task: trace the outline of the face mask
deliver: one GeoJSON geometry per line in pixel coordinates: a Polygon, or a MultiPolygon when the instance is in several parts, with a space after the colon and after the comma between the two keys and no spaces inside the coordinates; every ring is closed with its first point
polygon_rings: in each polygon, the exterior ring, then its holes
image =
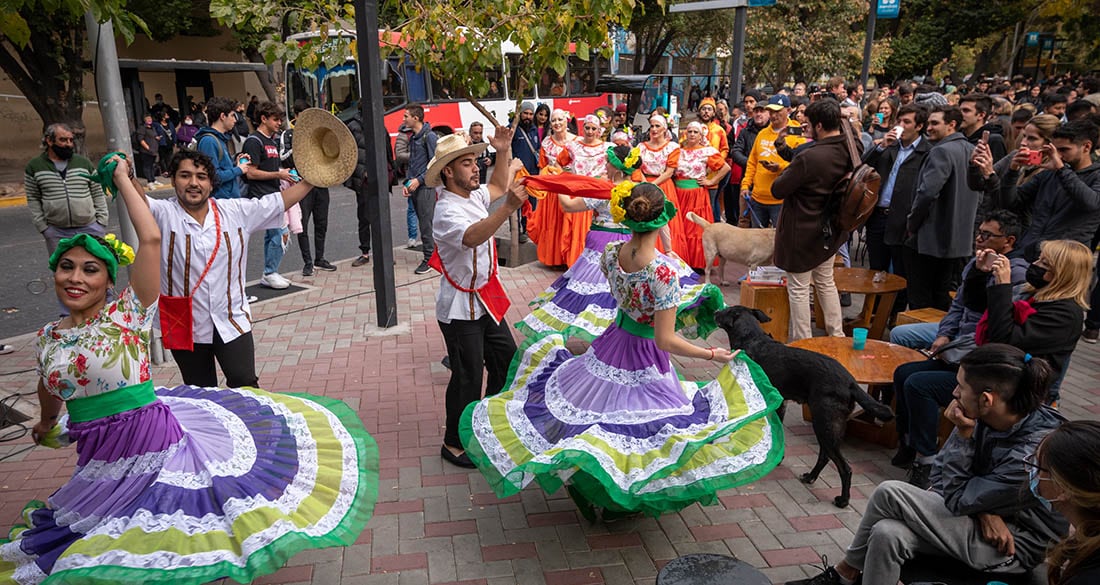
{"type": "Polygon", "coordinates": [[[1033,263],[1028,266],[1025,277],[1026,278],[1026,282],[1036,289],[1040,289],[1049,284],[1044,278],[1044,277],[1048,270],[1033,263]]]}
{"type": "Polygon", "coordinates": [[[51,145],[51,148],[56,156],[62,160],[69,160],[73,156],[74,150],[74,146],[63,146],[54,144],[56,145],[51,145]]]}
{"type": "Polygon", "coordinates": [[[187,118],[184,122],[185,125],[192,125],[192,120],[188,119],[187,118]]]}

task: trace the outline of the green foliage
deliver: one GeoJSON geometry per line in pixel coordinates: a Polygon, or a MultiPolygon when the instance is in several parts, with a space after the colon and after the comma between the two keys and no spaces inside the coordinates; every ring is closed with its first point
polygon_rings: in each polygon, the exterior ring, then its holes
{"type": "Polygon", "coordinates": [[[7,40],[17,47],[25,47],[30,39],[30,29],[29,20],[48,16],[67,15],[80,20],[86,12],[91,11],[98,23],[112,20],[116,33],[122,35],[126,43],[131,43],[137,31],[149,33],[148,25],[143,19],[127,9],[127,0],[0,0],[0,38],[7,40]]]}
{"type": "MultiPolygon", "coordinates": [[[[629,24],[635,0],[558,0],[551,9],[533,0],[502,0],[490,3],[464,0],[382,0],[379,8],[383,21],[383,54],[404,53],[418,67],[443,72],[455,91],[477,103],[471,96],[484,95],[490,85],[482,71],[499,67],[502,63],[501,44],[507,40],[516,45],[523,54],[516,64],[518,77],[528,87],[533,86],[544,69],[549,68],[561,74],[565,72],[571,47],[582,60],[597,55],[610,56],[612,49],[608,32],[611,26],[629,24]]],[[[213,16],[232,28],[251,26],[261,28],[272,22],[283,23],[288,31],[316,30],[320,36],[307,43],[266,38],[259,47],[267,61],[286,60],[301,66],[336,65],[355,54],[355,43],[348,37],[329,33],[339,29],[354,30],[354,5],[333,0],[282,0],[267,2],[248,0],[211,0],[211,11],[213,16]]]]}
{"type": "Polygon", "coordinates": [[[750,9],[748,13],[745,57],[746,79],[750,81],[766,80],[774,85],[782,84],[790,79],[809,80],[840,74],[850,77],[859,72],[862,58],[865,19],[868,11],[868,4],[863,0],[806,0],[799,2],[780,2],[771,7],[750,9]]]}

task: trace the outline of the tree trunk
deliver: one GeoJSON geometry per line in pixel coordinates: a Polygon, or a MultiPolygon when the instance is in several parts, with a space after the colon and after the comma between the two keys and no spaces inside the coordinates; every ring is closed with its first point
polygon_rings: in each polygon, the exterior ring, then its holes
{"type": "Polygon", "coordinates": [[[31,29],[30,42],[23,48],[16,47],[6,40],[0,40],[0,67],[23,94],[42,120],[43,130],[52,123],[64,123],[70,126],[75,134],[77,151],[83,152],[85,128],[82,118],[84,97],[83,78],[85,71],[84,45],[85,35],[83,18],[63,12],[53,16],[45,16],[38,12],[26,10],[20,12],[31,29]]]}
{"type": "MultiPolygon", "coordinates": [[[[278,102],[279,98],[269,71],[266,70],[262,72],[257,71],[256,74],[268,100],[274,103],[278,102]]],[[[243,48],[242,52],[249,61],[255,63],[266,64],[265,60],[256,48],[243,48]]],[[[293,104],[286,104],[288,110],[293,104]]]]}

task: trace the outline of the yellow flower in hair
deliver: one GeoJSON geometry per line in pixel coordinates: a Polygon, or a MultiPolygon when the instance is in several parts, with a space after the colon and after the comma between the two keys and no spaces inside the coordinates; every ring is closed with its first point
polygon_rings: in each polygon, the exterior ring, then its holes
{"type": "Polygon", "coordinates": [[[610,207],[610,211],[613,221],[620,224],[625,218],[625,209],[622,204],[623,200],[630,195],[632,190],[635,185],[632,181],[627,180],[619,183],[611,190],[610,207]]]}
{"type": "Polygon", "coordinates": [[[103,238],[112,249],[119,260],[119,266],[126,266],[132,264],[135,259],[135,254],[133,248],[124,242],[120,240],[113,234],[108,234],[103,238]]]}
{"type": "Polygon", "coordinates": [[[631,149],[627,157],[623,162],[627,168],[634,168],[638,161],[640,156],[640,148],[636,146],[631,149]]]}

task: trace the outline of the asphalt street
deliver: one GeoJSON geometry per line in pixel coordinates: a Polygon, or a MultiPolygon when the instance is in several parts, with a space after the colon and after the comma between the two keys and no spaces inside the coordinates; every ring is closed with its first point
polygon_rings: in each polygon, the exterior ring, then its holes
{"type": "MultiPolygon", "coordinates": [[[[0,288],[0,339],[35,331],[47,322],[56,318],[59,307],[48,265],[45,242],[32,225],[29,210],[25,207],[0,208],[0,268],[4,281],[0,288]]],[[[326,243],[326,258],[333,262],[358,255],[357,217],[355,200],[351,191],[343,187],[330,188],[329,222],[326,243]]],[[[399,249],[396,253],[404,253],[407,237],[405,220],[406,200],[398,194],[390,198],[390,210],[393,245],[399,249]]],[[[262,232],[253,235],[250,241],[247,273],[251,282],[257,281],[262,274],[263,256],[263,236],[262,232]]],[[[303,263],[297,237],[293,237],[279,270],[284,274],[300,273],[303,263]]],[[[109,232],[120,233],[118,220],[113,204],[109,232]]],[[[126,286],[125,270],[120,270],[117,287],[126,286]]],[[[160,190],[155,195],[162,197],[171,196],[171,190],[160,190]]],[[[339,266],[341,270],[352,269],[347,264],[339,266]]],[[[370,271],[370,264],[358,269],[370,271]]],[[[313,228],[310,224],[311,244],[313,228]]]]}

